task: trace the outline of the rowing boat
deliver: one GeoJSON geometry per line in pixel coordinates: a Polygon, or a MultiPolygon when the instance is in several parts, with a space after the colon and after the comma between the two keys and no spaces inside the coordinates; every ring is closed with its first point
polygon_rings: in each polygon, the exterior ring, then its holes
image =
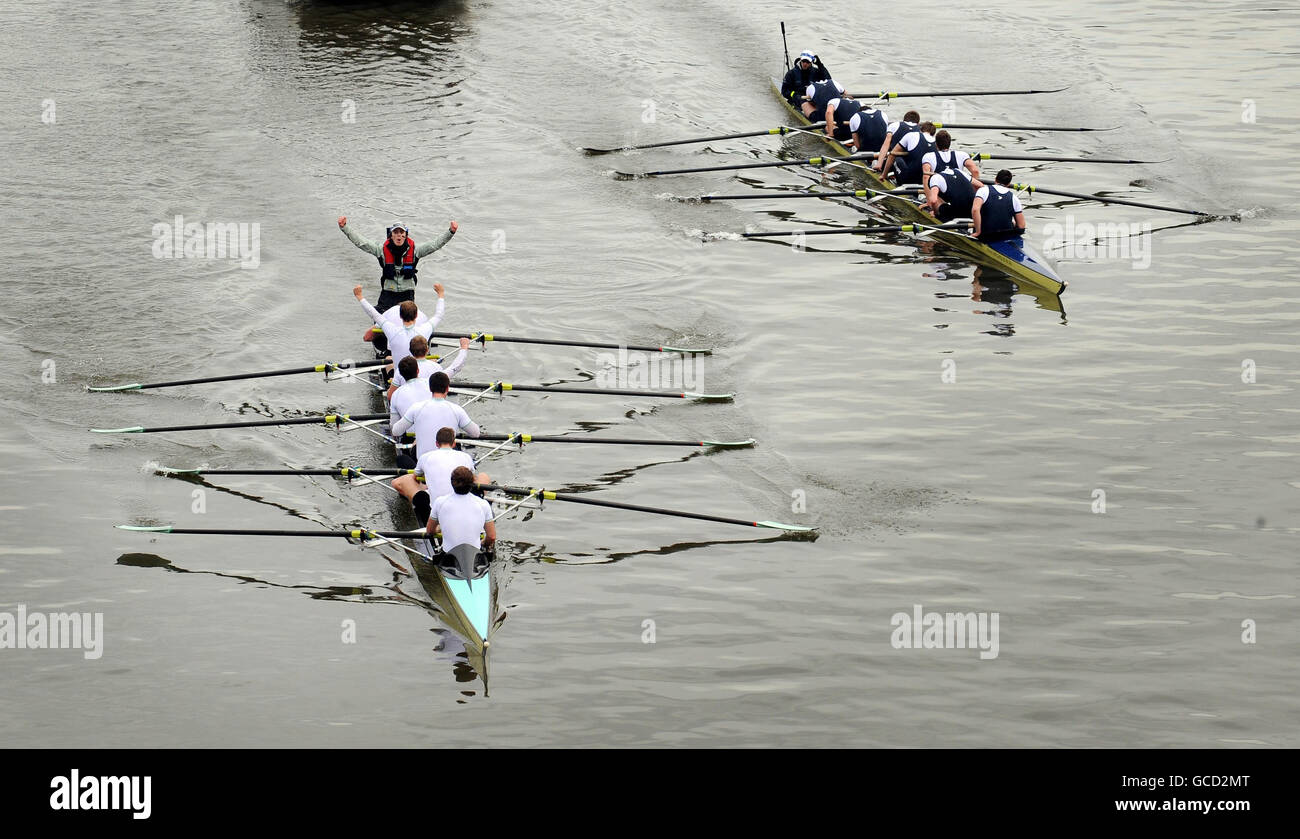
{"type": "MultiPolygon", "coordinates": [[[[491,573],[492,554],[462,544],[444,552],[436,540],[424,539],[419,541],[420,552],[414,557],[415,573],[425,591],[445,610],[450,605],[449,622],[471,644],[486,651],[494,615],[495,598],[491,573]],[[441,598],[436,595],[439,586],[449,597],[441,598]]],[[[388,383],[382,365],[371,376],[378,386],[381,398],[388,383]]],[[[394,444],[395,457],[401,454],[400,444],[394,444]]]]}
{"type": "MultiPolygon", "coordinates": [[[[1019,284],[1031,286],[1035,289],[1059,296],[1067,285],[1043,257],[1019,239],[989,244],[956,231],[935,229],[928,232],[929,237],[979,265],[1001,272],[1019,284]]],[[[937,228],[942,224],[936,217],[907,198],[899,196],[882,196],[872,201],[884,211],[905,223],[937,228]]],[[[865,165],[858,168],[875,189],[885,191],[896,189],[895,185],[865,165]]],[[[797,107],[780,95],[780,80],[772,79],[772,88],[783,105],[802,126],[812,124],[797,107]]],[[[853,154],[846,146],[826,136],[824,130],[811,131],[843,156],[853,154]]]]}

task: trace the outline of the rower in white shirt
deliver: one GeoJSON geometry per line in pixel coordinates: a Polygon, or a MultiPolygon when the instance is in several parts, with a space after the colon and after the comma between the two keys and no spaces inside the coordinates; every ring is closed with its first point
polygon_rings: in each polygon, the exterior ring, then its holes
{"type": "MultiPolygon", "coordinates": [[[[380,327],[387,341],[389,352],[394,365],[409,353],[409,345],[411,337],[418,335],[428,339],[441,320],[445,312],[444,288],[440,283],[434,285],[438,300],[434,315],[426,319],[423,323],[419,323],[420,312],[414,301],[404,301],[398,305],[399,321],[393,322],[389,320],[365,299],[361,285],[355,286],[353,290],[355,298],[359,301],[376,326],[380,327]]],[[[362,340],[368,340],[373,331],[368,329],[362,340]]]]}
{"type": "MultiPolygon", "coordinates": [[[[417,363],[416,377],[426,380],[436,372],[444,372],[452,379],[463,367],[468,357],[469,338],[461,337],[459,353],[444,367],[441,360],[435,360],[427,357],[430,348],[427,339],[416,334],[411,340],[409,346],[410,353],[407,357],[413,358],[417,363]]],[[[392,382],[388,392],[390,403],[394,392],[408,382],[408,377],[403,374],[400,364],[394,371],[392,382]]]]}
{"type": "Polygon", "coordinates": [[[467,437],[478,438],[481,433],[478,425],[472,420],[461,406],[447,399],[450,381],[445,373],[439,371],[429,378],[430,399],[417,403],[410,407],[392,427],[392,436],[400,440],[408,430],[414,430],[416,437],[416,459],[436,448],[436,435],[441,428],[448,427],[464,432],[467,437]]]}
{"type": "Polygon", "coordinates": [[[394,426],[409,409],[418,403],[433,398],[429,388],[428,377],[419,376],[418,362],[414,356],[408,356],[398,363],[397,373],[404,376],[404,384],[391,391],[389,396],[390,426],[394,426]]]}
{"type": "Polygon", "coordinates": [[[491,550],[496,540],[496,534],[491,505],[484,499],[470,492],[474,485],[474,476],[471,468],[460,466],[454,469],[449,478],[453,493],[434,499],[426,530],[430,537],[441,531],[442,550],[448,551],[460,545],[470,545],[482,550],[491,550]]]}
{"type": "MultiPolygon", "coordinates": [[[[475,468],[475,461],[468,453],[455,448],[456,440],[454,429],[445,427],[439,430],[436,436],[436,448],[419,458],[414,468],[414,474],[401,475],[393,480],[392,486],[411,502],[418,520],[422,526],[427,523],[433,503],[443,496],[452,494],[451,474],[458,467],[475,468]]],[[[486,473],[480,472],[474,476],[477,483],[490,483],[490,478],[486,473]]]]}

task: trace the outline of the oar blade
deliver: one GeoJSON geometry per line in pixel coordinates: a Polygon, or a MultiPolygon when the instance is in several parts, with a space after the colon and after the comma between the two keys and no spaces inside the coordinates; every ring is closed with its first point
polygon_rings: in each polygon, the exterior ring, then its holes
{"type": "Polygon", "coordinates": [[[111,429],[104,429],[92,428],[88,430],[93,433],[109,434],[126,433],[143,433],[146,429],[141,426],[135,426],[131,427],[126,427],[111,429]]]}
{"type": "Polygon", "coordinates": [[[758,521],[754,523],[756,527],[781,530],[786,532],[799,533],[811,533],[816,532],[816,528],[782,523],[773,521],[758,521]]]}
{"type": "Polygon", "coordinates": [[[108,386],[86,386],[86,392],[117,392],[143,389],[143,383],[131,383],[122,385],[108,386]]]}
{"type": "Polygon", "coordinates": [[[733,448],[747,448],[755,446],[757,441],[753,437],[748,439],[736,441],[718,441],[706,440],[701,442],[701,445],[707,448],[732,449],[733,448]]]}

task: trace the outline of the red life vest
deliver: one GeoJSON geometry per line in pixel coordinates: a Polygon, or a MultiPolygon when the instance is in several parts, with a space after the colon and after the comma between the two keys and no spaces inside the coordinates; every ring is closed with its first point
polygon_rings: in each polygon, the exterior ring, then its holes
{"type": "MultiPolygon", "coordinates": [[[[399,269],[397,256],[393,251],[391,239],[385,239],[380,260],[382,268],[381,280],[394,280],[399,269]]],[[[408,237],[405,252],[402,256],[400,266],[401,277],[417,282],[416,270],[418,259],[415,255],[416,246],[413,240],[408,237]]]]}

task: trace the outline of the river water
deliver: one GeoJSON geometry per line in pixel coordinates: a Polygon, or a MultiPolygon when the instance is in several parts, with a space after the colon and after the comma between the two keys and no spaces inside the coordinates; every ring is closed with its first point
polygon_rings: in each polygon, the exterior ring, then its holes
{"type": "MultiPolygon", "coordinates": [[[[949,7],[978,48],[956,57],[928,47],[930,16],[891,16],[875,41],[789,18],[789,5],[763,0],[653,3],[307,3],[75,4],[53,1],[2,12],[4,175],[0,185],[6,304],[0,312],[0,384],[5,402],[0,611],[101,613],[99,657],[73,649],[0,649],[0,743],[9,746],[919,746],[1296,747],[1297,549],[1300,527],[1297,191],[1297,9],[1253,3],[1002,2],[949,7]],[[338,540],[132,534],[116,523],[291,529],[410,526],[389,491],[322,478],[214,478],[199,484],[156,476],[151,467],[384,465],[381,440],[306,426],[165,434],[95,435],[86,429],[216,422],[374,409],[364,385],[295,376],[116,394],[86,394],[85,384],[186,378],[365,357],[353,284],[377,294],[376,266],[335,229],[339,214],[372,239],[398,219],[421,241],[458,219],[461,233],[421,265],[423,300],[435,279],[447,285],[447,329],[718,349],[689,373],[698,390],[737,392],[732,405],[528,393],[475,407],[488,430],[686,439],[757,437],[755,449],[726,452],[537,444],[492,465],[493,478],[634,503],[817,526],[811,543],[742,527],[560,504],[501,522],[500,607],[486,683],[415,584],[380,554],[338,540]],[[774,127],[786,119],[768,84],[782,65],[781,18],[795,51],[813,47],[848,86],[868,90],[985,90],[1070,86],[1051,96],[903,100],[949,122],[1113,127],[1102,133],[954,131],[963,148],[1150,159],[1158,165],[1020,164],[1016,180],[1233,215],[1210,223],[1143,209],[1027,196],[1031,243],[1070,239],[1051,253],[1070,286],[1060,305],[1003,288],[973,295],[971,264],[905,238],[742,241],[735,233],[858,223],[860,207],[825,201],[690,202],[699,195],[852,183],[847,175],[794,168],[623,181],[615,173],[821,154],[808,138],[752,138],[593,158],[579,149],[774,127]],[[895,616],[919,611],[997,616],[996,649],[898,649],[895,616]],[[246,225],[247,258],[166,252],[178,222],[246,225]]],[[[616,361],[594,350],[500,344],[471,356],[467,378],[551,383],[591,379],[616,361]]],[[[834,1],[815,15],[819,22],[860,20],[861,5],[834,1]]]]}

